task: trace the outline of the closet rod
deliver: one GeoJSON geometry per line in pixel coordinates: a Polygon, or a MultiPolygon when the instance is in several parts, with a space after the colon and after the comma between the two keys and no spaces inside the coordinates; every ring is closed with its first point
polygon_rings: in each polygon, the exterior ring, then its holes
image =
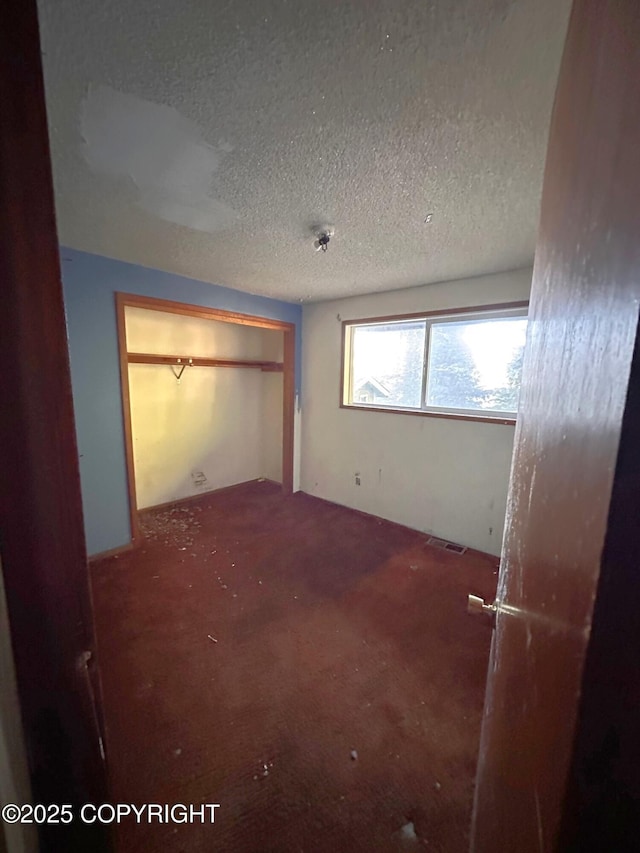
{"type": "Polygon", "coordinates": [[[128,364],[166,364],[174,366],[190,366],[244,368],[253,368],[260,369],[265,372],[283,372],[283,364],[278,362],[258,360],[195,357],[180,355],[163,355],[139,353],[127,353],[128,364]]]}

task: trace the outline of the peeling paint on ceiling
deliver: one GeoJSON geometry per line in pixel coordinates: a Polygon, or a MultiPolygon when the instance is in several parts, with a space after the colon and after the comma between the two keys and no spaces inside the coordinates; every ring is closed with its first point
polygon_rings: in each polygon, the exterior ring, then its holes
{"type": "Polygon", "coordinates": [[[40,0],[41,30],[60,242],[72,247],[248,291],[291,300],[314,300],[399,288],[527,266],[533,259],[548,126],[570,4],[569,0],[350,0],[328,0],[319,6],[309,0],[186,0],[179,4],[165,0],[40,0]],[[330,222],[337,230],[326,253],[313,251],[313,228],[330,222]]]}
{"type": "Polygon", "coordinates": [[[84,158],[91,170],[123,180],[131,180],[138,190],[140,206],[153,216],[195,230],[210,233],[230,227],[237,218],[235,211],[214,196],[215,174],[223,158],[232,148],[219,149],[205,142],[196,123],[182,116],[175,108],[117,92],[107,86],[91,87],[82,103],[81,130],[84,158]]]}

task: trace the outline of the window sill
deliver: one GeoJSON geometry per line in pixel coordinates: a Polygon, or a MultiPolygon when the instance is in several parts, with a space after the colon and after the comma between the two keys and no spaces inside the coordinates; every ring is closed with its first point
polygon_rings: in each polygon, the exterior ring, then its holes
{"type": "Polygon", "coordinates": [[[420,410],[400,409],[341,403],[339,408],[350,410],[375,412],[381,413],[405,415],[462,421],[469,421],[514,426],[517,419],[503,416],[497,416],[469,414],[461,414],[446,412],[432,412],[420,410]]]}

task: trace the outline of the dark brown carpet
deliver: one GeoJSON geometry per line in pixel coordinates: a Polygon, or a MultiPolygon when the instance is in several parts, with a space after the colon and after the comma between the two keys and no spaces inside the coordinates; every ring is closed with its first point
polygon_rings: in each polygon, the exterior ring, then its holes
{"type": "Polygon", "coordinates": [[[498,560],[470,551],[461,556],[433,549],[423,534],[301,494],[283,498],[278,487],[264,481],[203,497],[197,502],[143,515],[148,540],[140,549],[95,564],[92,570],[112,801],[128,803],[221,803],[214,825],[139,825],[127,818],[116,831],[117,851],[227,851],[231,853],[428,850],[455,853],[466,851],[491,626],[466,614],[466,594],[471,591],[493,600],[498,560]]]}

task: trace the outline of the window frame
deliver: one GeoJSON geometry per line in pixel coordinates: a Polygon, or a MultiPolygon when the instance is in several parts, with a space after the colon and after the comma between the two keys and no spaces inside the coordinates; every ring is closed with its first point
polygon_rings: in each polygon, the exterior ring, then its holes
{"type": "Polygon", "coordinates": [[[516,423],[517,414],[505,412],[487,410],[487,414],[483,414],[482,410],[460,409],[445,407],[426,407],[426,395],[428,376],[428,362],[431,345],[431,328],[434,324],[450,322],[499,319],[507,317],[528,317],[529,301],[514,302],[446,309],[433,311],[365,318],[343,319],[341,325],[341,357],[339,406],[344,409],[410,415],[416,416],[512,425],[516,423]],[[421,406],[417,408],[375,405],[361,402],[349,402],[352,395],[352,330],[359,326],[384,325],[412,321],[424,321],[426,325],[421,396],[421,406]]]}

